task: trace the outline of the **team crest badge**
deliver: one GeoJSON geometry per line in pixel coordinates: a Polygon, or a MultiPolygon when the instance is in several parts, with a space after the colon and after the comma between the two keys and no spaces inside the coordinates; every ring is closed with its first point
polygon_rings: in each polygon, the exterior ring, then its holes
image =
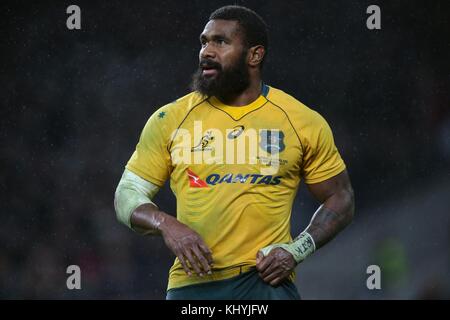
{"type": "Polygon", "coordinates": [[[274,154],[282,152],[285,148],[284,139],[284,133],[280,130],[267,130],[265,129],[260,131],[260,147],[267,152],[271,154],[274,154]]]}

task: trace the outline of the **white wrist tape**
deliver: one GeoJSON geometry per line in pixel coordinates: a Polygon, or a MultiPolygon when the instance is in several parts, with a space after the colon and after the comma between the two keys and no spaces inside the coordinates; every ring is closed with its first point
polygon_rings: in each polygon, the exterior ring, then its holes
{"type": "Polygon", "coordinates": [[[117,187],[115,193],[114,203],[117,219],[124,224],[131,228],[131,223],[130,219],[133,212],[136,208],[143,204],[150,203],[156,206],[151,200],[160,188],[154,184],[141,178],[126,168],[117,187]]]}
{"type": "Polygon", "coordinates": [[[299,263],[305,259],[316,250],[316,246],[312,237],[308,232],[304,231],[292,241],[288,244],[284,244],[282,243],[270,245],[259,250],[264,254],[264,257],[268,255],[272,249],[280,247],[292,254],[296,262],[299,263]]]}

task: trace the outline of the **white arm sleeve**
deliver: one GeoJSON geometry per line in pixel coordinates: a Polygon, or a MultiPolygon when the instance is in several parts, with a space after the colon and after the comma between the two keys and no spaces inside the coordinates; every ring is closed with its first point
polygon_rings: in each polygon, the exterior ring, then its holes
{"type": "Polygon", "coordinates": [[[150,203],[156,206],[151,200],[160,188],[154,184],[148,181],[143,179],[129,170],[125,169],[120,181],[115,192],[114,205],[117,219],[124,224],[131,228],[131,215],[137,207],[143,204],[150,203]]]}

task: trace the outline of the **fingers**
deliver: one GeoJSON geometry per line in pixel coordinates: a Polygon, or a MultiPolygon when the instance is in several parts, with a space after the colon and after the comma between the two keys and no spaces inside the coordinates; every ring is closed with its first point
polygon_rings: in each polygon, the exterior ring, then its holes
{"type": "Polygon", "coordinates": [[[179,247],[178,253],[176,254],[186,273],[190,276],[192,275],[191,269],[197,274],[201,276],[205,274],[211,274],[211,266],[213,262],[212,253],[206,245],[199,243],[193,243],[188,246],[179,247]]]}
{"type": "Polygon", "coordinates": [[[291,254],[286,254],[283,249],[276,248],[270,252],[267,256],[264,256],[262,252],[258,252],[256,259],[256,267],[259,274],[263,281],[273,286],[277,286],[289,276],[295,267],[291,260],[293,259],[291,254]]]}
{"type": "Polygon", "coordinates": [[[258,251],[256,259],[256,264],[258,265],[264,257],[264,254],[260,251],[258,251]]]}
{"type": "Polygon", "coordinates": [[[191,266],[198,275],[203,276],[203,272],[204,273],[201,269],[201,266],[194,257],[189,248],[187,248],[184,250],[184,254],[187,258],[191,266]]]}
{"type": "Polygon", "coordinates": [[[206,258],[209,265],[212,266],[213,264],[212,252],[211,251],[203,242],[200,242],[198,245],[200,249],[203,253],[205,257],[206,258]]]}
{"type": "Polygon", "coordinates": [[[261,276],[262,277],[264,282],[269,283],[273,280],[277,278],[277,277],[281,277],[284,273],[283,270],[281,270],[276,267],[270,272],[265,275],[261,276]]]}
{"type": "Polygon", "coordinates": [[[274,257],[270,255],[262,259],[264,260],[259,264],[259,270],[257,266],[257,269],[259,272],[259,276],[267,283],[271,281],[276,277],[280,275],[280,270],[278,262],[274,258],[274,257]]]}
{"type": "Polygon", "coordinates": [[[274,258],[273,255],[269,254],[268,256],[262,258],[256,265],[256,269],[261,273],[263,273],[269,266],[272,262],[274,258]]]}
{"type": "MultiPolygon", "coordinates": [[[[201,271],[209,274],[211,273],[210,268],[209,262],[208,261],[206,257],[205,259],[204,253],[200,250],[199,246],[194,246],[192,249],[193,252],[199,263],[198,262],[198,267],[199,267],[203,270],[201,271]]],[[[198,275],[203,276],[203,272],[198,275]]]]}
{"type": "Polygon", "coordinates": [[[270,284],[272,286],[276,286],[283,282],[284,280],[285,282],[286,277],[277,277],[271,281],[270,284]]]}
{"type": "Polygon", "coordinates": [[[176,255],[186,273],[190,276],[192,275],[192,270],[199,275],[202,276],[207,273],[210,273],[213,260],[211,251],[202,239],[199,234],[198,234],[187,226],[173,219],[171,228],[167,228],[163,233],[164,240],[169,249],[176,255]]]}
{"type": "Polygon", "coordinates": [[[272,272],[263,277],[263,276],[259,275],[261,276],[263,281],[270,284],[272,286],[276,286],[287,279],[291,273],[291,271],[288,271],[277,268],[275,268],[272,272]]]}
{"type": "Polygon", "coordinates": [[[189,267],[188,266],[186,262],[182,253],[178,253],[180,254],[177,254],[177,256],[182,266],[186,273],[190,277],[192,274],[189,267]]]}
{"type": "Polygon", "coordinates": [[[260,271],[260,274],[262,278],[265,278],[271,274],[278,269],[279,269],[279,262],[274,259],[272,259],[272,263],[269,264],[264,270],[260,271]]]}

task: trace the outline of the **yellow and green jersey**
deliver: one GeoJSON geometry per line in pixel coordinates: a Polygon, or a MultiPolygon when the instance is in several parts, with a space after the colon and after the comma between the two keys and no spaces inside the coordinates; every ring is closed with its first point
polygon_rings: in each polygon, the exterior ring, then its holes
{"type": "Polygon", "coordinates": [[[290,218],[292,206],[301,178],[308,184],[318,183],[337,175],[345,169],[345,165],[334,143],[332,131],[323,117],[283,91],[264,85],[261,95],[249,105],[236,107],[225,105],[214,97],[207,98],[195,92],[189,94],[157,110],[146,123],[134,153],[125,168],[161,187],[169,178],[171,188],[177,199],[177,219],[199,233],[213,253],[213,275],[188,277],[177,258],[170,270],[168,289],[206,281],[225,279],[236,274],[235,270],[244,270],[256,265],[256,256],[259,249],[274,243],[287,243],[292,239],[290,233],[290,218]]]}

